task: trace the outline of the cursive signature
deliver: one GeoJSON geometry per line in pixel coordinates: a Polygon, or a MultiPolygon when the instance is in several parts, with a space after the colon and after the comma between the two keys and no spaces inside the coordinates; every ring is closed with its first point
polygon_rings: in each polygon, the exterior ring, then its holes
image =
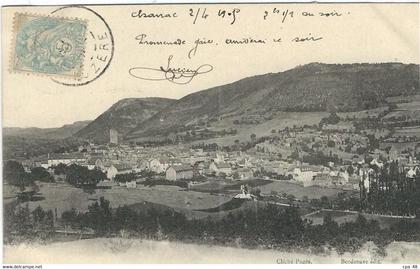
{"type": "Polygon", "coordinates": [[[197,75],[205,74],[210,72],[213,70],[213,66],[206,64],[200,65],[197,69],[192,69],[180,67],[171,67],[171,62],[174,55],[170,55],[168,58],[166,67],[161,66],[160,68],[142,67],[134,67],[129,69],[129,74],[136,78],[144,80],[155,81],[161,81],[165,80],[173,83],[182,85],[190,83],[197,75]]]}

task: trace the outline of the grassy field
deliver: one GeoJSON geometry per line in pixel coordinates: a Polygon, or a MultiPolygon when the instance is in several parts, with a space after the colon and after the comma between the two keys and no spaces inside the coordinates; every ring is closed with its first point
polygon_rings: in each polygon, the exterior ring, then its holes
{"type": "Polygon", "coordinates": [[[420,101],[418,100],[412,100],[414,101],[403,103],[397,104],[397,108],[393,111],[387,114],[384,118],[386,120],[390,119],[390,120],[394,119],[403,118],[410,120],[416,120],[420,119],[420,101]]]}
{"type": "Polygon", "coordinates": [[[28,202],[29,208],[32,210],[39,206],[47,210],[53,210],[57,209],[58,216],[61,216],[62,212],[74,208],[83,212],[88,210],[88,206],[102,196],[110,202],[111,207],[115,208],[119,206],[137,204],[137,203],[146,202],[165,205],[187,214],[188,217],[205,217],[206,215],[199,212],[191,212],[197,209],[202,209],[215,207],[226,202],[231,199],[233,195],[219,194],[213,194],[184,190],[175,186],[157,186],[149,187],[139,186],[135,189],[128,189],[124,187],[115,187],[111,189],[97,189],[94,194],[89,194],[80,189],[66,185],[44,184],[40,186],[40,192],[45,199],[38,201],[34,201],[28,202]]]}
{"type": "Polygon", "coordinates": [[[199,218],[206,217],[209,212],[198,211],[204,209],[215,208],[231,200],[231,198],[239,192],[240,185],[245,183],[255,187],[257,186],[261,191],[262,195],[270,195],[273,190],[281,194],[283,193],[292,194],[298,198],[306,196],[310,199],[323,196],[334,197],[340,190],[335,189],[315,187],[303,187],[293,183],[282,181],[251,180],[249,181],[240,181],[225,185],[215,182],[202,185],[200,191],[187,190],[174,186],[160,186],[146,187],[139,184],[136,189],[128,189],[124,187],[114,187],[111,189],[98,189],[92,194],[87,193],[80,189],[66,185],[44,184],[40,186],[40,192],[45,199],[37,201],[28,202],[29,208],[32,210],[39,206],[47,210],[53,210],[57,209],[58,216],[61,216],[62,212],[74,208],[83,212],[88,210],[88,206],[102,196],[110,202],[111,207],[115,208],[119,206],[138,204],[144,202],[165,205],[185,214],[190,218],[199,218]],[[217,189],[222,191],[217,193],[217,189]]]}
{"type": "Polygon", "coordinates": [[[139,208],[146,207],[150,204],[166,206],[184,214],[190,219],[197,218],[203,218],[210,216],[218,218],[222,217],[230,212],[256,206],[254,202],[249,202],[230,208],[224,208],[224,204],[230,201],[239,191],[241,184],[248,184],[252,187],[258,187],[261,191],[261,195],[270,195],[273,190],[280,194],[284,193],[291,194],[300,200],[304,195],[310,199],[315,198],[319,198],[323,196],[332,197],[336,196],[340,190],[328,188],[314,187],[316,186],[305,188],[297,184],[283,181],[272,181],[257,179],[244,181],[234,181],[228,184],[220,182],[212,182],[195,186],[197,190],[188,190],[175,186],[158,186],[148,187],[139,185],[134,189],[129,189],[117,186],[110,189],[98,189],[93,193],[87,193],[82,190],[68,185],[60,184],[44,184],[40,185],[40,193],[44,199],[36,201],[27,202],[30,210],[34,210],[38,205],[47,210],[57,211],[59,218],[63,212],[74,208],[82,212],[86,212],[89,205],[98,200],[102,196],[109,201],[112,208],[125,205],[135,205],[139,208]]]}
{"type": "Polygon", "coordinates": [[[15,200],[16,194],[19,190],[19,188],[8,184],[3,184],[3,199],[4,203],[9,203],[7,202],[15,200]]]}
{"type": "MultiPolygon", "coordinates": [[[[250,134],[253,133],[258,137],[271,135],[271,130],[273,129],[278,130],[287,127],[291,128],[295,125],[298,126],[318,124],[322,118],[328,116],[328,113],[324,112],[276,112],[272,119],[258,124],[233,124],[232,121],[237,118],[233,118],[225,119],[212,124],[212,129],[217,130],[228,129],[232,128],[237,130],[237,135],[210,139],[204,141],[206,143],[216,143],[220,145],[232,145],[236,139],[240,140],[241,142],[250,141],[250,134]]],[[[202,143],[202,140],[192,143],[202,143]]]]}
{"type": "Polygon", "coordinates": [[[351,112],[343,112],[337,113],[338,116],[342,118],[354,118],[358,119],[370,117],[376,117],[380,114],[388,109],[386,106],[382,106],[384,107],[379,107],[374,109],[366,110],[351,112]]]}
{"type": "Polygon", "coordinates": [[[314,186],[308,187],[304,187],[295,183],[284,181],[274,181],[272,183],[258,187],[261,191],[261,195],[270,195],[271,191],[275,191],[279,194],[285,193],[294,195],[296,198],[300,199],[306,195],[309,199],[314,199],[314,198],[318,199],[323,196],[331,197],[335,197],[338,193],[342,191],[342,190],[330,188],[325,188],[314,186]]]}
{"type": "Polygon", "coordinates": [[[89,205],[98,200],[102,196],[109,201],[112,208],[125,205],[130,205],[140,210],[148,208],[152,205],[163,208],[171,208],[178,212],[185,214],[188,219],[199,219],[209,217],[220,218],[226,215],[230,212],[240,211],[247,208],[251,209],[256,206],[260,206],[266,203],[249,201],[237,205],[231,208],[224,206],[227,203],[239,192],[240,185],[245,183],[261,189],[263,195],[269,195],[273,189],[281,193],[285,192],[300,198],[306,195],[310,198],[320,198],[322,195],[333,196],[339,191],[330,189],[323,189],[315,187],[304,188],[298,185],[286,182],[275,182],[264,180],[250,180],[248,181],[238,181],[222,186],[215,182],[204,185],[202,191],[187,190],[174,186],[160,186],[146,187],[139,184],[136,189],[128,189],[124,187],[114,187],[111,189],[98,189],[92,194],[87,193],[80,189],[68,185],[60,184],[42,184],[40,187],[40,193],[44,199],[37,201],[33,201],[27,202],[30,210],[34,210],[38,205],[47,210],[57,211],[59,218],[63,212],[74,208],[82,212],[86,212],[89,205]],[[220,192],[214,191],[218,188],[222,188],[220,192]]]}
{"type": "Polygon", "coordinates": [[[92,202],[90,199],[90,195],[82,190],[68,185],[57,184],[41,184],[39,192],[45,199],[37,201],[31,201],[27,203],[31,211],[40,205],[44,210],[51,210],[54,212],[56,208],[58,216],[61,216],[61,213],[70,209],[73,208],[77,209],[81,211],[87,211],[88,205],[92,202]]]}

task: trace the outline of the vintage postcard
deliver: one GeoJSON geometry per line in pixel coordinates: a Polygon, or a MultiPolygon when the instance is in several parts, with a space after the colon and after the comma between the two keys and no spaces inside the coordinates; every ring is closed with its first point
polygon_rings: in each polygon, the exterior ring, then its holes
{"type": "Polygon", "coordinates": [[[2,6],[2,52],[3,258],[6,264],[48,264],[99,263],[103,264],[172,263],[375,264],[402,263],[413,269],[420,263],[420,133],[419,10],[417,3],[268,3],[188,4],[75,5],[67,6],[2,6]]]}

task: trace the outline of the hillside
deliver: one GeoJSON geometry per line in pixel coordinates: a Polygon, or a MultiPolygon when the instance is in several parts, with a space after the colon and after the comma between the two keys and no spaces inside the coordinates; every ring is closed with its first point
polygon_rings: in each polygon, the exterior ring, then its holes
{"type": "Polygon", "coordinates": [[[225,121],[228,129],[234,120],[242,122],[256,122],[260,123],[271,119],[279,112],[321,112],[332,111],[345,112],[372,109],[386,104],[386,98],[390,97],[411,95],[419,93],[419,66],[412,64],[389,63],[377,64],[327,64],[313,63],[278,73],[273,73],[246,78],[233,83],[193,93],[178,100],[138,126],[128,133],[126,137],[131,140],[140,140],[145,137],[151,137],[159,134],[164,135],[186,129],[185,126],[203,126],[210,122],[217,124],[218,121],[225,121]]]}
{"type": "Polygon", "coordinates": [[[77,132],[75,136],[79,138],[90,139],[96,142],[103,143],[109,141],[109,129],[112,128],[116,129],[120,134],[124,135],[129,131],[136,127],[141,123],[154,115],[165,107],[172,103],[175,100],[163,98],[127,98],[119,101],[112,106],[84,128],[77,132]]]}
{"type": "Polygon", "coordinates": [[[78,121],[71,124],[66,124],[61,127],[57,128],[40,128],[32,127],[28,128],[10,127],[3,127],[3,137],[10,137],[29,138],[34,139],[38,138],[47,139],[63,139],[71,136],[76,133],[82,129],[90,123],[90,121],[78,121]]]}

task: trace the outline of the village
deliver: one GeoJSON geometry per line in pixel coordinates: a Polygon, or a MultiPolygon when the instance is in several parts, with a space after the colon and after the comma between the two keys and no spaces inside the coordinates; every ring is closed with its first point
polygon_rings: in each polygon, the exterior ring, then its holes
{"type": "Polygon", "coordinates": [[[311,126],[297,127],[271,131],[271,136],[258,137],[251,133],[249,141],[240,143],[236,141],[232,147],[220,147],[214,144],[194,143],[183,143],[154,146],[140,145],[133,143],[124,143],[116,129],[109,129],[109,143],[105,144],[86,143],[78,148],[78,152],[53,153],[23,161],[24,168],[29,171],[35,167],[42,167],[51,174],[56,182],[65,182],[65,176],[54,171],[59,164],[68,166],[74,164],[93,170],[101,170],[106,176],[106,180],[99,181],[98,186],[107,187],[117,186],[135,189],[138,184],[147,180],[158,180],[168,182],[182,182],[192,189],[214,182],[245,182],[260,179],[267,181],[284,181],[305,188],[313,186],[348,191],[359,192],[361,185],[368,186],[367,176],[375,170],[382,168],[385,163],[397,161],[409,178],[414,178],[419,172],[420,143],[411,142],[403,148],[404,143],[386,143],[372,142],[372,138],[365,134],[357,133],[351,128],[330,124],[321,129],[311,126]],[[378,145],[372,148],[373,143],[378,145]]]}
{"type": "Polygon", "coordinates": [[[171,131],[160,141],[135,141],[128,139],[118,129],[110,128],[106,131],[106,143],[85,139],[74,147],[6,162],[5,200],[7,204],[17,201],[28,206],[29,212],[40,208],[53,213],[55,229],[68,231],[68,216],[73,214],[84,216],[100,201],[107,201],[113,210],[127,206],[136,210],[149,210],[156,207],[159,212],[173,211],[183,215],[190,221],[211,219],[217,221],[230,215],[239,216],[248,210],[255,212],[267,206],[296,210],[300,219],[313,225],[322,225],[327,215],[339,224],[355,222],[360,213],[370,221],[377,221],[380,228],[389,228],[402,219],[416,220],[420,214],[418,210],[418,198],[408,200],[404,197],[416,197],[417,186],[420,182],[420,142],[415,121],[381,120],[388,107],[376,110],[345,114],[325,113],[316,116],[319,121],[273,125],[258,124],[256,128],[247,130],[246,126],[257,124],[247,119],[236,120],[228,125],[222,121],[202,122],[171,131]]]}

